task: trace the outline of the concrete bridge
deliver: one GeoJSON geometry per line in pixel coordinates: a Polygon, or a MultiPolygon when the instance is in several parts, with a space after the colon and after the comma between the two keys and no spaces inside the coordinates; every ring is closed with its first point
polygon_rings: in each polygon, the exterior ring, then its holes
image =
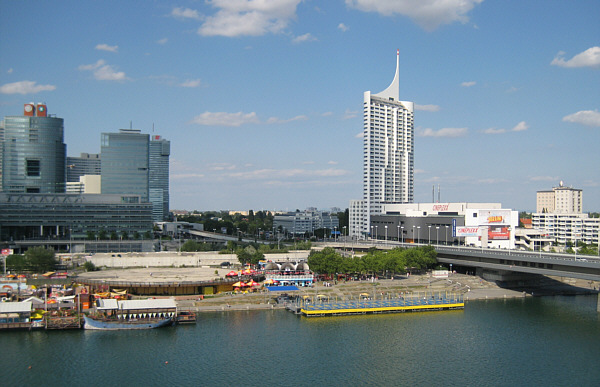
{"type": "MultiPolygon", "coordinates": [[[[477,274],[489,280],[504,281],[516,278],[515,274],[522,273],[575,278],[593,281],[600,281],[600,258],[596,256],[523,251],[519,250],[495,249],[487,249],[459,246],[431,245],[436,249],[438,261],[447,264],[477,268],[477,274]]],[[[330,242],[319,245],[340,248],[359,250],[366,250],[372,247],[380,249],[390,249],[400,247],[412,248],[425,245],[410,243],[401,243],[390,241],[380,241],[350,242],[330,242]]]]}

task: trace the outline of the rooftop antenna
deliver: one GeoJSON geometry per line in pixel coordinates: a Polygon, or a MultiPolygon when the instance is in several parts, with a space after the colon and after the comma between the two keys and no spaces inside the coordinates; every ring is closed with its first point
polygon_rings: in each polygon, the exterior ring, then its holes
{"type": "Polygon", "coordinates": [[[130,130],[132,130],[132,121],[130,121],[130,130]]]}
{"type": "Polygon", "coordinates": [[[435,203],[435,185],[436,184],[432,185],[432,203],[435,203]]]}
{"type": "Polygon", "coordinates": [[[440,188],[440,184],[438,184],[438,203],[439,203],[441,202],[440,197],[441,199],[440,188]]]}

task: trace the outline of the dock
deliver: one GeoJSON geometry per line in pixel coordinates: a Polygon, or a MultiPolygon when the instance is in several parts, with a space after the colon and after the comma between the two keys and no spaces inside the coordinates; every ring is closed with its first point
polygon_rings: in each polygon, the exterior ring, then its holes
{"type": "Polygon", "coordinates": [[[324,300],[313,302],[305,300],[292,304],[288,305],[288,310],[306,317],[333,316],[347,315],[366,314],[399,313],[408,312],[431,311],[464,309],[464,302],[462,294],[446,294],[442,293],[430,296],[414,295],[410,295],[388,299],[376,300],[365,298],[366,299],[334,301],[324,300]]]}

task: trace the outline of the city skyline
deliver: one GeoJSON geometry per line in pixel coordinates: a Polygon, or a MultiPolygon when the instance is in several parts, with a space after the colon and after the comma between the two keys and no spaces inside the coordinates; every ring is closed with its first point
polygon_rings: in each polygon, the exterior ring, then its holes
{"type": "Polygon", "coordinates": [[[596,1],[525,3],[514,1],[449,1],[440,6],[432,2],[343,0],[327,2],[276,0],[266,4],[248,1],[216,2],[147,3],[144,7],[131,3],[38,3],[26,5],[7,1],[0,6],[0,51],[0,117],[21,115],[24,102],[47,102],[50,113],[64,119],[64,137],[68,156],[100,152],[100,133],[132,127],[145,133],[161,135],[171,141],[170,200],[172,209],[208,210],[229,209],[279,209],[347,207],[349,200],[362,197],[362,92],[384,90],[395,67],[396,48],[400,50],[400,99],[415,102],[415,202],[431,202],[433,185],[441,187],[441,202],[501,202],[504,208],[535,211],[536,191],[551,189],[560,181],[583,191],[583,212],[600,211],[600,157],[596,148],[600,140],[600,40],[600,26],[597,22],[600,6],[596,1]]]}

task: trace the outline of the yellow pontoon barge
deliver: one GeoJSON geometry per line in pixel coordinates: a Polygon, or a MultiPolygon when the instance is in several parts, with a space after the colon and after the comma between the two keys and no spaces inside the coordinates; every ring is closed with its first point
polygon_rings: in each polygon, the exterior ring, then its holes
{"type": "Polygon", "coordinates": [[[407,312],[447,310],[464,309],[464,303],[463,296],[458,294],[448,294],[441,293],[437,294],[414,294],[379,300],[374,300],[362,294],[357,300],[331,301],[327,298],[322,297],[310,298],[302,298],[296,309],[297,313],[308,317],[362,314],[397,313],[407,312]]]}

